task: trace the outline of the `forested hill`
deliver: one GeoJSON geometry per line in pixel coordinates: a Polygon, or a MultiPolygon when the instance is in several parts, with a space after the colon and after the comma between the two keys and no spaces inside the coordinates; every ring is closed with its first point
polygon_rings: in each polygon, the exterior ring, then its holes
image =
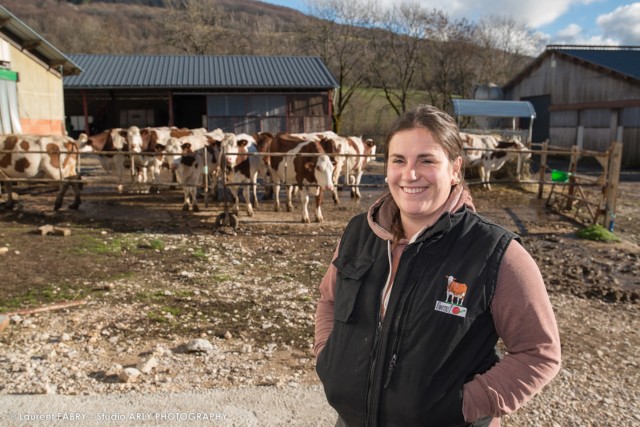
{"type": "Polygon", "coordinates": [[[254,54],[277,55],[304,54],[296,41],[296,32],[306,16],[296,10],[253,0],[204,0],[192,1],[191,17],[185,17],[184,10],[171,6],[180,2],[176,0],[76,0],[72,1],[58,0],[3,0],[3,6],[64,53],[173,54],[254,54]],[[204,40],[190,45],[188,40],[199,39],[204,40]]]}

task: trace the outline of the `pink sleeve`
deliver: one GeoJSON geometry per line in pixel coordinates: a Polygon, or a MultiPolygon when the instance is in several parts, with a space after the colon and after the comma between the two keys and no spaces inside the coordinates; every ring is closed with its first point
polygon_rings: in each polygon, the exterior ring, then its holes
{"type": "Polygon", "coordinates": [[[556,321],[539,268],[528,252],[516,241],[512,241],[507,249],[500,268],[497,286],[491,308],[495,326],[498,334],[506,346],[508,353],[486,373],[478,375],[464,386],[463,399],[463,413],[466,421],[471,422],[486,416],[499,417],[514,411],[523,405],[553,379],[560,369],[561,350],[559,334],[556,321]]]}
{"type": "Polygon", "coordinates": [[[338,254],[338,246],[335,251],[331,262],[320,284],[320,296],[317,307],[315,322],[315,336],[314,351],[316,358],[324,347],[329,336],[333,328],[335,291],[337,268],[332,264],[338,254]]]}

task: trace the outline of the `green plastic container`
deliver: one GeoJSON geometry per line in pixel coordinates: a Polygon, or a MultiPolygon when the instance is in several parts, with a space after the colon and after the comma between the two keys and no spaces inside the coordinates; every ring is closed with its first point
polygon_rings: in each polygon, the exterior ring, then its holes
{"type": "Polygon", "coordinates": [[[551,175],[551,180],[554,182],[567,182],[570,175],[570,173],[556,170],[552,170],[551,175]]]}

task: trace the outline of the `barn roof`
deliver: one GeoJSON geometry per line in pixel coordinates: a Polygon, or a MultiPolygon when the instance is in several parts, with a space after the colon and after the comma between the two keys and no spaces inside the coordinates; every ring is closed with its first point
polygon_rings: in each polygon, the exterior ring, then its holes
{"type": "Polygon", "coordinates": [[[80,73],[82,69],[60,51],[48,42],[32,29],[5,8],[0,5],[0,31],[3,35],[14,43],[18,49],[29,52],[50,67],[59,71],[62,66],[62,74],[66,76],[80,73]]]}
{"type": "Polygon", "coordinates": [[[577,62],[584,66],[591,68],[603,73],[607,73],[619,78],[640,84],[640,46],[595,46],[573,45],[548,45],[545,51],[533,61],[530,65],[504,86],[504,90],[510,90],[540,65],[544,59],[554,54],[571,61],[577,62]]]}
{"type": "Polygon", "coordinates": [[[516,117],[536,118],[536,113],[532,104],[528,101],[482,100],[459,99],[452,99],[455,116],[470,116],[493,117],[507,117],[511,118],[516,117]]]}
{"type": "Polygon", "coordinates": [[[64,89],[148,89],[157,88],[240,89],[244,90],[277,89],[331,89],[337,87],[338,83],[320,57],[231,56],[143,55],[106,55],[74,54],[70,57],[83,68],[84,72],[78,76],[71,76],[64,79],[64,89]]]}

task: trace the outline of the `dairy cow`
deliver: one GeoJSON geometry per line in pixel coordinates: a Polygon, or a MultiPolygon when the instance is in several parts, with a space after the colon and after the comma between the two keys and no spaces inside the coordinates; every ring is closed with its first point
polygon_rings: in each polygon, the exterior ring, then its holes
{"type": "Polygon", "coordinates": [[[288,184],[286,194],[288,211],[293,211],[292,196],[293,185],[297,185],[300,190],[300,198],[302,205],[302,222],[310,223],[308,208],[309,194],[314,194],[316,203],[316,222],[323,222],[321,207],[323,199],[323,190],[334,191],[333,178],[334,166],[328,154],[336,154],[337,149],[333,140],[324,137],[319,141],[310,140],[300,136],[296,136],[282,132],[275,135],[268,145],[261,148],[270,155],[265,156],[274,184],[275,210],[280,211],[279,191],[281,184],[288,184]]]}
{"type": "MultiPolygon", "coordinates": [[[[60,209],[66,192],[71,185],[75,193],[74,201],[68,208],[77,210],[81,202],[79,176],[76,171],[79,153],[79,142],[65,136],[47,136],[11,134],[0,137],[0,179],[9,179],[5,183],[8,197],[7,202],[7,208],[13,208],[14,202],[12,195],[12,185],[11,178],[25,179],[34,178],[46,178],[60,181],[60,188],[55,201],[54,210],[60,209]]],[[[87,138],[83,133],[80,138],[87,138]]]]}

